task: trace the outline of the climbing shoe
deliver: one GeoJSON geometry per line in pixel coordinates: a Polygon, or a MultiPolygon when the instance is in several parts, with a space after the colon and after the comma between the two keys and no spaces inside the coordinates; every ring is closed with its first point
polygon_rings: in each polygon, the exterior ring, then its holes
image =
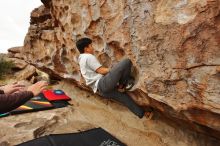
{"type": "Polygon", "coordinates": [[[127,82],[127,83],[125,87],[126,92],[127,91],[131,90],[135,83],[135,81],[133,77],[131,77],[127,82]]]}

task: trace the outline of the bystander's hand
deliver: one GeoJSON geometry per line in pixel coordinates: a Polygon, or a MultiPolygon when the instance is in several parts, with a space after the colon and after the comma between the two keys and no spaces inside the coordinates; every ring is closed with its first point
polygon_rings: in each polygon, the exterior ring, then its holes
{"type": "Polygon", "coordinates": [[[25,86],[20,84],[7,84],[9,85],[1,86],[0,89],[4,91],[5,94],[11,94],[15,92],[23,90],[25,86]]]}
{"type": "Polygon", "coordinates": [[[32,85],[27,88],[27,91],[31,91],[32,92],[34,96],[38,95],[40,92],[48,86],[48,83],[45,81],[40,81],[32,85]]]}

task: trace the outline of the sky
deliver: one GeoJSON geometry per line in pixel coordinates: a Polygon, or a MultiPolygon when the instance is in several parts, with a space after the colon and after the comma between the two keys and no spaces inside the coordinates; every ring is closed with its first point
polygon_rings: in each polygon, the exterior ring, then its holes
{"type": "Polygon", "coordinates": [[[39,7],[42,4],[40,0],[0,0],[0,49],[0,53],[7,53],[7,49],[18,46],[23,46],[24,39],[29,27],[30,17],[31,11],[35,8],[39,7]]]}

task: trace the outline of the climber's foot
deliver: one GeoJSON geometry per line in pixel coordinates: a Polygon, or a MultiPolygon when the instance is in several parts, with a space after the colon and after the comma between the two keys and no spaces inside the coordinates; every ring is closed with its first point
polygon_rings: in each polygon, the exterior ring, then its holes
{"type": "Polygon", "coordinates": [[[144,117],[145,115],[146,119],[151,120],[153,116],[153,111],[147,111],[149,112],[145,112],[144,117]]]}

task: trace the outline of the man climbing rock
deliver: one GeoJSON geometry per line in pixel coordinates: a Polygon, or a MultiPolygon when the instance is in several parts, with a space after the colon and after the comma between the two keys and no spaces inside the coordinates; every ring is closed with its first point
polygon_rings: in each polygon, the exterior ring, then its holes
{"type": "MultiPolygon", "coordinates": [[[[133,100],[129,95],[124,92],[123,93],[118,91],[118,88],[122,88],[126,91],[131,89],[133,87],[134,83],[134,79],[131,75],[131,70],[132,64],[131,60],[127,59],[125,59],[121,61],[112,68],[111,70],[105,67],[103,67],[94,55],[94,49],[92,45],[92,40],[88,38],[82,38],[76,42],[76,45],[80,53],[79,58],[80,71],[86,82],[86,84],[92,88],[94,93],[98,92],[104,97],[118,101],[126,106],[136,115],[140,118],[141,118],[145,115],[145,111],[133,101],[133,100]]],[[[153,115],[148,113],[149,117],[153,115]]]]}

